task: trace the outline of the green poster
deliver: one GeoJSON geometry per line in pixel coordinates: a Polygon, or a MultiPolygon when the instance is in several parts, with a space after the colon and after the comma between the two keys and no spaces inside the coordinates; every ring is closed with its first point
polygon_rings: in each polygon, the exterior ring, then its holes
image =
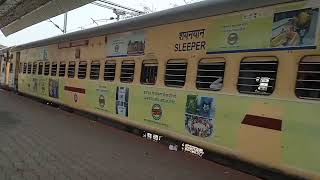
{"type": "Polygon", "coordinates": [[[162,128],[167,128],[173,126],[169,124],[170,120],[175,122],[173,124],[181,125],[179,126],[183,127],[183,113],[178,113],[183,111],[183,99],[174,91],[163,89],[159,89],[143,87],[134,87],[130,89],[134,95],[134,96],[130,97],[129,113],[133,119],[139,120],[151,125],[155,125],[162,128]],[[135,104],[139,104],[139,108],[135,108],[135,104]],[[176,111],[171,111],[172,109],[176,109],[176,111]]]}
{"type": "Polygon", "coordinates": [[[261,13],[256,13],[254,12],[250,14],[242,14],[231,16],[227,16],[216,19],[214,23],[209,26],[208,41],[209,43],[208,48],[208,52],[225,51],[239,50],[246,49],[250,49],[265,48],[269,46],[270,42],[270,38],[273,18],[272,15],[265,15],[261,13]]]}
{"type": "Polygon", "coordinates": [[[115,114],[115,99],[116,91],[115,93],[116,88],[115,84],[111,83],[102,82],[96,81],[89,81],[87,85],[87,94],[86,92],[87,105],[89,105],[92,110],[102,113],[102,112],[115,114]]]}

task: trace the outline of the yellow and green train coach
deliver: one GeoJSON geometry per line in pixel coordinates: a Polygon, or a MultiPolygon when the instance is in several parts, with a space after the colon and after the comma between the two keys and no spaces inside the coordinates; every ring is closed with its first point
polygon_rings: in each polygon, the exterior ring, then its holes
{"type": "Polygon", "coordinates": [[[10,51],[14,67],[20,67],[16,84],[19,92],[112,119],[135,127],[154,132],[202,147],[209,150],[233,156],[260,166],[275,169],[294,175],[314,179],[320,178],[320,83],[319,12],[320,4],[318,0],[297,1],[296,0],[227,0],[225,1],[206,1],[131,19],[103,26],[13,47],[10,51]]]}

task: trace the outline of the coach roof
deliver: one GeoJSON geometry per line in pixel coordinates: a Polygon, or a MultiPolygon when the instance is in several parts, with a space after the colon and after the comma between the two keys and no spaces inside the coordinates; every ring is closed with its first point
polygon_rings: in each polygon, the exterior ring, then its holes
{"type": "Polygon", "coordinates": [[[53,44],[81,39],[89,38],[91,37],[130,31],[139,29],[184,21],[197,19],[212,16],[256,8],[273,5],[285,3],[301,1],[302,0],[208,0],[200,2],[182,6],[149,14],[105,25],[93,28],[80,31],[74,32],[37,41],[29,43],[16,46],[12,49],[15,51],[53,44]]]}

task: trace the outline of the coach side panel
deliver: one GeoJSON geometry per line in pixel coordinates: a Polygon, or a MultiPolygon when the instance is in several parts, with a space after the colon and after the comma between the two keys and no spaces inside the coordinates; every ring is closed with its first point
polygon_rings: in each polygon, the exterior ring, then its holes
{"type": "Polygon", "coordinates": [[[318,142],[320,123],[318,120],[320,103],[315,100],[301,100],[296,97],[295,90],[299,62],[306,56],[319,55],[319,35],[318,31],[319,5],[314,1],[305,1],[291,4],[246,11],[223,16],[213,17],[144,29],[132,32],[108,35],[105,43],[105,37],[90,38],[88,44],[83,43],[79,46],[50,45],[23,51],[22,62],[32,61],[69,62],[75,60],[77,64],[74,74],[78,73],[78,65],[80,61],[88,61],[87,77],[81,80],[76,77],[71,79],[66,77],[19,74],[19,91],[49,100],[118,120],[122,122],[177,138],[208,149],[234,155],[240,158],[262,165],[301,175],[312,175],[319,177],[320,170],[318,165],[320,161],[318,154],[320,147],[318,142]],[[275,89],[270,96],[240,93],[237,89],[239,78],[240,63],[247,58],[254,58],[261,59],[273,57],[277,59],[278,65],[275,89]],[[199,60],[204,59],[224,59],[226,64],[224,72],[224,80],[222,90],[215,92],[196,89],[199,60]],[[166,65],[169,60],[185,60],[187,64],[187,72],[185,84],[182,88],[165,87],[166,65]],[[158,73],[156,85],[140,85],[142,65],[144,60],[158,60],[158,73]],[[309,22],[307,35],[291,33],[301,38],[289,42],[284,33],[287,29],[294,28],[292,23],[298,18],[303,23],[309,22]],[[132,83],[120,83],[122,61],[135,60],[135,75],[132,83]],[[103,74],[105,59],[116,61],[116,78],[114,82],[107,82],[103,80],[103,74]],[[93,60],[100,60],[100,80],[90,80],[90,65],[93,60]],[[37,54],[43,53],[43,48],[47,48],[48,58],[40,59],[37,54]],[[80,57],[76,58],[80,48],[80,57]],[[308,17],[305,12],[309,13],[308,17]]]}

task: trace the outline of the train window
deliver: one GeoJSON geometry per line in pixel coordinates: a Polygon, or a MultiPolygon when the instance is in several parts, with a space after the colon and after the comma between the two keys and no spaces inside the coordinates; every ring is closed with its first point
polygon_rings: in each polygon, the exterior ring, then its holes
{"type": "Polygon", "coordinates": [[[45,64],[44,71],[44,75],[48,76],[49,74],[50,66],[50,62],[46,62],[45,64]]]}
{"type": "Polygon", "coordinates": [[[252,57],[250,58],[246,58],[241,62],[240,66],[240,70],[238,80],[238,84],[237,84],[239,92],[242,93],[262,95],[271,95],[273,92],[275,87],[277,72],[278,65],[278,61],[276,58],[272,57],[252,57]]]}
{"type": "Polygon", "coordinates": [[[225,64],[225,60],[222,58],[219,58],[215,59],[203,59],[199,62],[198,66],[198,70],[196,83],[196,87],[201,90],[203,90],[218,91],[222,89],[224,78],[225,64]]]}
{"type": "Polygon", "coordinates": [[[87,70],[87,62],[85,61],[81,61],[79,62],[78,73],[78,78],[80,79],[84,79],[86,78],[87,70]]]}
{"type": "Polygon", "coordinates": [[[186,78],[187,66],[187,61],[185,60],[169,60],[167,63],[166,69],[165,80],[165,85],[171,87],[180,87],[180,88],[184,86],[186,78]]]}
{"type": "Polygon", "coordinates": [[[100,61],[94,61],[92,62],[91,63],[90,78],[90,79],[94,80],[98,80],[99,79],[100,71],[100,61]]]}
{"type": "Polygon", "coordinates": [[[57,62],[52,62],[51,69],[51,76],[56,76],[57,74],[57,62]]]}
{"type": "Polygon", "coordinates": [[[31,71],[32,65],[29,61],[27,69],[27,74],[31,74],[31,71]]]}
{"type": "Polygon", "coordinates": [[[107,81],[114,81],[115,77],[116,67],[116,62],[114,61],[106,61],[104,69],[104,80],[107,81]]]}
{"type": "Polygon", "coordinates": [[[39,62],[38,73],[38,75],[42,75],[43,73],[43,62],[39,62]]]}
{"type": "Polygon", "coordinates": [[[27,63],[24,63],[23,68],[23,73],[25,74],[27,71],[27,63]]]}
{"type": "Polygon", "coordinates": [[[36,74],[37,68],[37,63],[35,63],[37,62],[33,63],[32,72],[32,74],[36,74]]]}
{"type": "Polygon", "coordinates": [[[144,60],[142,64],[141,79],[140,81],[142,84],[153,85],[156,83],[157,76],[158,66],[157,60],[144,60]]]}
{"type": "Polygon", "coordinates": [[[74,78],[75,74],[75,61],[71,61],[70,63],[69,61],[68,72],[68,78],[74,78]]]}
{"type": "Polygon", "coordinates": [[[60,62],[59,69],[59,77],[64,77],[66,72],[66,63],[64,62],[60,62]]]}
{"type": "Polygon", "coordinates": [[[296,90],[295,90],[297,97],[304,99],[320,100],[320,56],[309,56],[301,60],[299,67],[297,79],[296,84],[296,90]]]}
{"type": "Polygon", "coordinates": [[[134,78],[135,62],[131,60],[127,61],[124,61],[122,62],[121,71],[120,81],[123,82],[128,83],[133,82],[134,78]]]}

